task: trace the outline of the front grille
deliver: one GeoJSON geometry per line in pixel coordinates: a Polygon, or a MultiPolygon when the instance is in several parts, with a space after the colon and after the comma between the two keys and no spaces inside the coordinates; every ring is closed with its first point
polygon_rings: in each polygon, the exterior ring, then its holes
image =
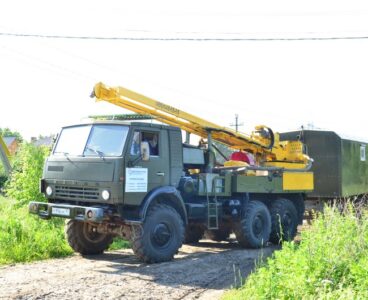
{"type": "Polygon", "coordinates": [[[55,197],[60,198],[76,199],[87,200],[98,200],[99,198],[99,190],[96,188],[77,187],[63,186],[55,186],[55,197]]]}

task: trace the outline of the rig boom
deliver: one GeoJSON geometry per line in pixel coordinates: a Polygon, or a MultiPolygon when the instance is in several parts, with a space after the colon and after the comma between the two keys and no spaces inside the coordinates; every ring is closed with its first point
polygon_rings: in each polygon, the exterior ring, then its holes
{"type": "Polygon", "coordinates": [[[212,139],[222,143],[231,148],[245,151],[254,154],[257,160],[261,165],[300,169],[303,169],[310,165],[311,159],[303,153],[303,144],[299,141],[279,141],[279,134],[273,132],[270,128],[263,125],[257,126],[251,135],[246,135],[229,128],[223,127],[191,114],[123,87],[109,87],[101,83],[97,83],[94,87],[91,97],[96,97],[96,101],[106,101],[139,114],[149,115],[153,116],[157,120],[169,125],[175,126],[206,139],[210,134],[212,139]]]}

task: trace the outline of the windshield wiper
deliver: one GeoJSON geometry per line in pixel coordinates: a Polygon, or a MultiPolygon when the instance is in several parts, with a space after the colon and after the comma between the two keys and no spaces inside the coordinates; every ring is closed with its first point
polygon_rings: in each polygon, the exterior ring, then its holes
{"type": "Polygon", "coordinates": [[[68,152],[60,151],[55,151],[54,154],[59,154],[60,153],[64,155],[64,156],[68,156],[70,154],[68,152]]]}
{"type": "Polygon", "coordinates": [[[85,149],[88,150],[89,150],[97,154],[100,158],[104,159],[104,153],[100,151],[89,146],[86,146],[85,149]]]}
{"type": "Polygon", "coordinates": [[[54,152],[54,154],[60,153],[64,155],[68,161],[72,162],[69,157],[69,153],[67,152],[62,151],[58,152],[54,152]]]}

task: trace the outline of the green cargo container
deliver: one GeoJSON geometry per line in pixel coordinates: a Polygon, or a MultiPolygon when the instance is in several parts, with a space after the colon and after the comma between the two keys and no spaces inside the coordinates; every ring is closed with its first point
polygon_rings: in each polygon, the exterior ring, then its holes
{"type": "Polygon", "coordinates": [[[315,187],[314,191],[309,194],[309,197],[328,198],[341,197],[345,197],[364,194],[368,193],[368,159],[366,155],[367,142],[358,141],[345,138],[340,136],[334,132],[330,131],[304,130],[302,131],[287,132],[280,134],[281,140],[302,140],[305,144],[308,155],[314,159],[312,170],[314,173],[315,187]]]}

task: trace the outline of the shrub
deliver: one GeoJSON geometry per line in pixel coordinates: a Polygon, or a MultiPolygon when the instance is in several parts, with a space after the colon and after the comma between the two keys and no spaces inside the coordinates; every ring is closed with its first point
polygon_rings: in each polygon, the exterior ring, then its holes
{"type": "Polygon", "coordinates": [[[244,286],[225,295],[223,299],[368,299],[368,215],[366,211],[358,212],[349,204],[349,208],[342,213],[336,206],[325,208],[324,215],[320,215],[314,222],[311,228],[302,232],[300,245],[293,242],[283,244],[283,249],[275,253],[273,257],[269,259],[265,265],[258,267],[254,273],[249,276],[244,286]]]}
{"type": "Polygon", "coordinates": [[[110,245],[108,250],[116,250],[130,248],[130,242],[126,240],[124,240],[118,237],[116,237],[115,239],[114,237],[113,243],[110,245]]]}
{"type": "MultiPolygon", "coordinates": [[[[0,264],[30,261],[64,256],[69,255],[73,252],[65,239],[64,232],[64,219],[56,218],[46,221],[42,220],[35,216],[28,214],[27,203],[32,200],[45,200],[44,195],[39,192],[39,181],[42,176],[42,172],[45,159],[49,153],[49,149],[37,147],[31,144],[23,143],[14,160],[13,171],[9,180],[6,185],[6,194],[16,200],[11,200],[0,196],[0,264]]],[[[110,248],[112,250],[129,247],[129,243],[115,238],[110,248]]]]}
{"type": "Polygon", "coordinates": [[[34,216],[29,215],[26,207],[19,207],[18,203],[0,196],[0,265],[9,263],[30,261],[56,257],[60,257],[68,255],[73,252],[67,243],[64,238],[64,220],[59,219],[55,219],[48,221],[43,221],[34,216]]]}
{"type": "Polygon", "coordinates": [[[17,200],[20,205],[27,203],[32,200],[45,200],[43,194],[39,192],[39,181],[42,176],[42,173],[44,162],[49,153],[49,149],[45,147],[37,147],[28,143],[23,143],[14,160],[13,171],[10,178],[5,187],[5,191],[7,195],[17,200]]]}
{"type": "Polygon", "coordinates": [[[6,181],[7,181],[8,177],[6,174],[3,166],[1,160],[0,161],[0,192],[4,186],[6,181]]]}
{"type": "Polygon", "coordinates": [[[4,187],[5,184],[8,179],[8,176],[5,175],[0,173],[0,192],[1,192],[3,187],[4,187]]]}
{"type": "Polygon", "coordinates": [[[12,136],[16,137],[16,139],[20,144],[23,140],[23,138],[19,132],[11,130],[12,129],[6,128],[0,128],[0,136],[5,137],[12,137],[12,136]]]}
{"type": "MultiPolygon", "coordinates": [[[[29,215],[27,206],[19,207],[19,202],[0,196],[0,265],[19,262],[23,262],[68,256],[74,252],[66,241],[64,234],[64,219],[56,218],[47,221],[39,219],[37,216],[29,215]]],[[[129,247],[129,242],[116,238],[108,250],[115,250],[129,247]]]]}

